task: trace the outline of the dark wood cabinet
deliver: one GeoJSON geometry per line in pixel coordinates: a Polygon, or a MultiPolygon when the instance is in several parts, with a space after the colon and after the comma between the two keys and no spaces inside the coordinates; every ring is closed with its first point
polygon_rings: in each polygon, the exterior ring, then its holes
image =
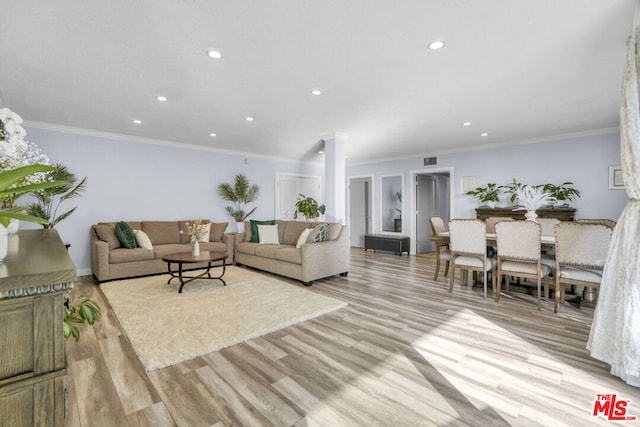
{"type": "Polygon", "coordinates": [[[8,255],[0,265],[0,426],[27,426],[42,425],[63,427],[64,421],[64,386],[63,381],[66,371],[63,324],[64,306],[64,293],[71,289],[76,276],[75,267],[55,230],[24,230],[10,236],[8,255]]]}
{"type": "Polygon", "coordinates": [[[406,236],[387,235],[381,234],[374,235],[364,235],[365,243],[365,250],[377,250],[394,252],[400,255],[405,251],[409,255],[410,238],[406,236]]]}
{"type": "MultiPolygon", "coordinates": [[[[489,217],[508,217],[521,220],[525,220],[525,210],[513,210],[513,208],[499,208],[479,207],[475,209],[478,220],[479,219],[484,220],[489,217]]],[[[571,221],[575,220],[575,216],[576,208],[543,208],[536,210],[536,212],[539,218],[556,218],[562,221],[571,221]]]]}

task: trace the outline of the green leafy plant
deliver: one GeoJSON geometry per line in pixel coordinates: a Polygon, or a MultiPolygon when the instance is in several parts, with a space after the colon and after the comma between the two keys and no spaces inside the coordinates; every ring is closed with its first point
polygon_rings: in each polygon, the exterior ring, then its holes
{"type": "MultiPolygon", "coordinates": [[[[512,181],[508,184],[499,187],[504,190],[504,193],[511,194],[510,198],[510,202],[513,204],[516,200],[518,196],[518,193],[523,191],[528,186],[519,182],[514,178],[512,178],[512,181]]],[[[534,186],[534,188],[536,187],[538,186],[534,186]]]]}
{"type": "MultiPolygon", "coordinates": [[[[402,192],[398,192],[397,191],[396,196],[402,208],[402,192]]],[[[402,219],[402,209],[400,208],[395,208],[395,209],[399,214],[399,219],[402,219]]]]}
{"type": "Polygon", "coordinates": [[[22,206],[12,206],[13,202],[20,196],[37,191],[67,184],[65,181],[51,181],[25,185],[13,186],[30,175],[47,172],[55,170],[54,166],[42,165],[39,164],[20,167],[15,169],[0,172],[0,202],[3,206],[0,209],[0,223],[6,227],[9,223],[11,219],[17,219],[23,221],[44,224],[46,221],[38,217],[24,213],[26,208],[22,206]]]}
{"type": "Polygon", "coordinates": [[[473,190],[468,191],[464,194],[469,195],[476,197],[479,201],[483,203],[492,202],[499,202],[499,195],[501,187],[494,183],[488,183],[486,186],[478,187],[473,190]]]}
{"type": "Polygon", "coordinates": [[[548,193],[553,201],[558,202],[565,205],[569,205],[569,202],[581,197],[581,192],[573,187],[572,188],[573,182],[565,182],[559,185],[549,184],[545,184],[543,187],[544,191],[548,193]]]}
{"type": "Polygon", "coordinates": [[[223,183],[218,186],[218,194],[223,200],[232,201],[235,205],[225,207],[228,214],[237,222],[242,222],[256,210],[255,206],[250,212],[245,212],[246,206],[247,204],[255,201],[259,196],[259,186],[255,184],[251,186],[245,175],[239,173],[235,178],[235,184],[223,183]]]}
{"type": "Polygon", "coordinates": [[[97,303],[83,295],[78,298],[75,305],[71,304],[68,300],[65,304],[63,326],[65,339],[68,339],[71,335],[77,342],[80,337],[79,329],[73,324],[81,324],[86,322],[92,326],[101,314],[100,306],[97,303]]]}
{"type": "Polygon", "coordinates": [[[58,210],[61,204],[65,201],[79,196],[85,191],[87,177],[83,178],[76,186],[76,178],[74,174],[69,171],[67,167],[61,164],[56,164],[55,169],[47,173],[48,180],[65,182],[65,184],[40,190],[32,193],[36,201],[29,204],[27,210],[27,214],[46,220],[42,224],[44,228],[54,228],[56,224],[66,219],[75,211],[77,206],[59,215],[58,210]]]}
{"type": "Polygon", "coordinates": [[[320,217],[320,215],[325,213],[326,207],[324,204],[320,204],[312,197],[308,197],[303,194],[299,194],[298,198],[295,205],[297,210],[294,213],[294,219],[298,219],[298,213],[302,214],[308,219],[315,219],[320,217]]]}

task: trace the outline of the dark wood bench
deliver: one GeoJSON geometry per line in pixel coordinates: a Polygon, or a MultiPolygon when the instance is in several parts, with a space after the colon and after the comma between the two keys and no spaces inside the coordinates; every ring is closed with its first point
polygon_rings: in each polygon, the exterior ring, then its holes
{"type": "Polygon", "coordinates": [[[394,252],[401,256],[404,251],[409,255],[410,238],[406,236],[388,235],[380,234],[376,234],[372,235],[365,235],[365,250],[377,250],[394,252]]]}

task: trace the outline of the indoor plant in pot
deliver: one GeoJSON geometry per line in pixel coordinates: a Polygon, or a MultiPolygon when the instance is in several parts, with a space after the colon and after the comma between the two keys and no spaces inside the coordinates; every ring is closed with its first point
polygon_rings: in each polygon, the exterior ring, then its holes
{"type": "Polygon", "coordinates": [[[256,206],[248,212],[245,211],[247,204],[255,201],[259,196],[259,186],[255,184],[250,185],[247,177],[243,174],[236,175],[234,185],[227,183],[221,183],[218,187],[218,194],[223,200],[232,201],[234,205],[225,207],[228,214],[236,221],[237,227],[237,231],[240,233],[244,232],[244,221],[256,210],[256,206]]]}
{"type": "Polygon", "coordinates": [[[499,202],[499,198],[500,188],[497,184],[493,183],[488,183],[487,185],[482,187],[478,187],[473,190],[467,191],[465,194],[474,196],[483,204],[488,206],[492,208],[495,207],[495,203],[499,202]]]}
{"type": "Polygon", "coordinates": [[[570,202],[576,199],[581,197],[581,192],[573,187],[572,188],[573,182],[565,182],[559,185],[549,184],[544,184],[543,189],[550,195],[550,201],[552,201],[554,206],[563,207],[568,207],[570,202]]]}
{"type": "Polygon", "coordinates": [[[320,204],[312,197],[308,197],[303,194],[299,194],[298,198],[295,205],[296,207],[293,218],[297,219],[299,212],[303,215],[309,220],[316,219],[320,217],[320,215],[325,213],[326,207],[324,204],[320,204]]]}

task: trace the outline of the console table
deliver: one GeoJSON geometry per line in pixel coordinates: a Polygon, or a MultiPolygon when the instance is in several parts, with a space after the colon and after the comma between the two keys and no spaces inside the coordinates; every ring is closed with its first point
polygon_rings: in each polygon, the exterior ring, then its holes
{"type": "Polygon", "coordinates": [[[365,250],[379,250],[395,252],[399,255],[403,255],[401,254],[406,251],[409,255],[410,238],[406,236],[402,236],[379,234],[364,236],[365,242],[365,250]]]}
{"type": "MultiPolygon", "coordinates": [[[[524,210],[518,210],[514,211],[512,207],[502,208],[477,207],[475,210],[478,219],[484,220],[489,217],[506,217],[524,220],[526,211],[524,210]]],[[[575,216],[576,208],[543,208],[535,210],[539,218],[556,218],[562,221],[571,221],[575,220],[575,216]]]]}
{"type": "Polygon", "coordinates": [[[9,237],[8,255],[0,265],[0,426],[27,426],[42,425],[63,427],[64,422],[64,378],[66,371],[63,324],[64,294],[70,290],[76,277],[76,269],[55,229],[23,230],[9,237]]]}

